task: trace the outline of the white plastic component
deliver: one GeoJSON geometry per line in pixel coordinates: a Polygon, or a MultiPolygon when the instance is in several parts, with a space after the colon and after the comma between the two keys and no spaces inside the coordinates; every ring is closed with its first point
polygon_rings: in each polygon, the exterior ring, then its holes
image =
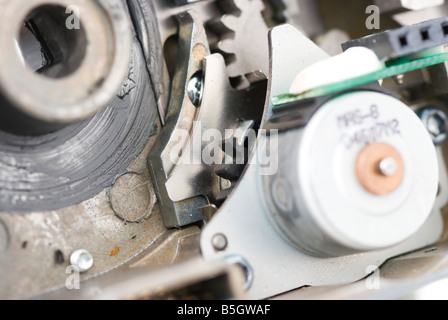
{"type": "Polygon", "coordinates": [[[444,4],[444,0],[424,0],[426,1],[418,0],[401,0],[401,3],[402,7],[410,10],[417,11],[437,6],[440,6],[444,4]]]}
{"type": "Polygon", "coordinates": [[[360,76],[381,70],[384,66],[384,63],[380,61],[375,53],[370,49],[363,47],[353,47],[341,54],[316,63],[303,70],[295,79],[290,89],[290,94],[300,94],[322,86],[332,84],[360,76]]]}
{"type": "MultiPolygon", "coordinates": [[[[328,247],[322,250],[331,249],[331,241],[340,246],[358,251],[383,249],[400,243],[414,234],[421,228],[429,216],[435,201],[438,187],[438,164],[435,148],[423,124],[413,111],[400,101],[387,95],[374,92],[358,92],[344,95],[330,101],[319,110],[305,129],[299,147],[296,178],[299,183],[300,214],[312,222],[307,225],[295,225],[294,234],[300,238],[301,228],[315,228],[315,234],[320,234],[319,238],[329,239],[328,247]],[[380,196],[367,191],[361,184],[355,169],[358,157],[364,148],[371,143],[385,143],[396,149],[401,155],[405,167],[403,182],[393,193],[380,196]]],[[[312,247],[316,240],[309,237],[299,240],[312,247]]]]}

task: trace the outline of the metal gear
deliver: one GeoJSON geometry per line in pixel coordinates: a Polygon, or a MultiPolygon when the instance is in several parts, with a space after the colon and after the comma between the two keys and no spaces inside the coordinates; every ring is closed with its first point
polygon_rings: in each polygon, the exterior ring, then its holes
{"type": "Polygon", "coordinates": [[[225,154],[225,163],[215,166],[214,173],[221,178],[220,184],[221,190],[216,199],[215,204],[219,208],[233,191],[236,187],[248,163],[250,152],[254,146],[249,140],[249,130],[253,130],[256,125],[254,121],[249,120],[241,122],[233,137],[223,140],[222,150],[225,154]],[[226,179],[230,184],[228,185],[225,184],[226,179]]]}
{"type": "Polygon", "coordinates": [[[217,45],[218,49],[227,56],[228,71],[230,78],[235,78],[242,77],[242,82],[238,83],[238,87],[242,87],[247,86],[249,82],[245,79],[245,75],[258,71],[262,71],[266,75],[269,70],[269,50],[266,44],[268,33],[268,27],[263,18],[262,13],[265,8],[262,0],[229,0],[227,5],[222,4],[226,9],[233,6],[232,12],[223,15],[220,19],[220,23],[234,35],[229,37],[229,32],[223,34],[217,45]]]}

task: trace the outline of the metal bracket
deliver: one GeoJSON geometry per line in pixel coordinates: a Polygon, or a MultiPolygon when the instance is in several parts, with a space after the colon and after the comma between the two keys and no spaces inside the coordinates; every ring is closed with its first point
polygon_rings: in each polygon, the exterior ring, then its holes
{"type": "Polygon", "coordinates": [[[179,38],[178,67],[173,80],[171,98],[166,123],[149,157],[148,162],[150,170],[164,222],[167,227],[181,227],[202,220],[202,215],[196,209],[198,205],[202,207],[208,204],[207,198],[199,197],[178,203],[171,201],[165,183],[173,170],[176,163],[170,160],[173,147],[179,142],[175,138],[175,129],[182,129],[190,132],[193,127],[193,122],[197,116],[198,110],[189,99],[187,92],[189,81],[194,75],[203,71],[203,60],[205,56],[210,54],[206,33],[199,16],[193,11],[188,12],[178,15],[179,31],[179,38]],[[183,214],[189,211],[189,215],[183,214]]]}
{"type": "Polygon", "coordinates": [[[179,66],[173,81],[172,95],[166,124],[148,160],[149,165],[165,224],[169,228],[179,228],[205,219],[198,209],[207,206],[215,200],[220,191],[220,178],[214,174],[213,166],[202,162],[202,150],[211,142],[202,140],[202,133],[208,129],[218,130],[224,138],[225,130],[237,128],[241,119],[260,122],[265,98],[266,86],[265,76],[260,74],[252,78],[257,81],[248,89],[238,91],[231,87],[227,73],[224,59],[220,54],[211,55],[202,22],[194,11],[189,11],[178,17],[180,25],[179,66]],[[193,77],[197,83],[198,73],[203,79],[203,97],[198,106],[194,105],[189,96],[189,84],[193,77]],[[199,140],[200,148],[196,148],[199,140]]]}
{"type": "MultiPolygon", "coordinates": [[[[250,299],[263,299],[304,286],[319,286],[345,284],[359,280],[367,276],[371,266],[381,266],[386,260],[398,255],[430,245],[439,239],[443,228],[440,211],[436,208],[422,229],[411,238],[399,245],[388,249],[342,257],[322,259],[305,254],[290,244],[276,231],[268,217],[263,199],[262,182],[257,161],[251,161],[240,183],[228,200],[201,233],[201,250],[205,259],[228,259],[229,257],[240,256],[247,262],[246,270],[252,270],[253,282],[247,293],[250,299]],[[219,248],[213,241],[217,235],[226,240],[226,245],[219,248]]],[[[290,26],[274,28],[270,35],[272,65],[270,91],[267,96],[287,91],[290,83],[289,81],[276,82],[280,75],[285,74],[287,78],[291,76],[290,67],[299,64],[298,70],[309,62],[315,61],[316,57],[307,53],[316,52],[317,47],[290,26]],[[302,44],[308,41],[307,45],[295,50],[283,50],[290,44],[302,44]]],[[[262,155],[264,147],[268,143],[269,135],[260,135],[258,143],[258,151],[252,156],[256,157],[259,150],[262,155]]],[[[268,104],[265,112],[272,112],[268,104]]]]}

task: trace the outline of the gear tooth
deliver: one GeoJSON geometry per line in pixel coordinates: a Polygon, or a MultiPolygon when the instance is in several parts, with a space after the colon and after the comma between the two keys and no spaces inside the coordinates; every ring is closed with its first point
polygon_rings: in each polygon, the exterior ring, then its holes
{"type": "Polygon", "coordinates": [[[262,0],[233,0],[235,7],[236,7],[241,11],[247,10],[256,11],[261,11],[265,10],[265,6],[262,0]]]}
{"type": "Polygon", "coordinates": [[[216,34],[216,35],[221,37],[222,36],[232,32],[232,30],[229,30],[222,22],[222,17],[218,18],[216,18],[208,22],[207,25],[208,30],[212,32],[210,33],[216,34]]]}
{"type": "Polygon", "coordinates": [[[228,65],[228,74],[230,78],[233,78],[241,76],[241,73],[239,69],[239,65],[237,63],[233,62],[228,65]]]}
{"type": "Polygon", "coordinates": [[[253,0],[251,1],[255,3],[254,6],[255,7],[261,12],[265,10],[266,8],[262,0],[253,0]]]}
{"type": "Polygon", "coordinates": [[[250,81],[244,76],[241,76],[238,74],[233,77],[234,81],[233,85],[235,89],[240,90],[250,87],[251,85],[250,81]],[[234,80],[237,79],[237,81],[234,80]]]}
{"type": "Polygon", "coordinates": [[[246,6],[247,8],[247,4],[251,1],[249,0],[233,0],[234,5],[239,9],[242,11],[243,11],[246,6]]]}
{"type": "Polygon", "coordinates": [[[251,83],[247,78],[246,76],[243,76],[241,80],[240,79],[240,83],[239,88],[245,88],[250,87],[251,83]]]}
{"type": "Polygon", "coordinates": [[[218,6],[224,14],[229,14],[239,10],[238,6],[237,8],[234,1],[232,0],[220,0],[218,1],[217,2],[218,6]]]}
{"type": "Polygon", "coordinates": [[[239,18],[233,15],[224,15],[221,19],[221,23],[230,30],[234,31],[234,28],[238,23],[239,18]]]}
{"type": "MultiPolygon", "coordinates": [[[[220,19],[220,27],[228,32],[221,33],[217,47],[224,53],[234,58],[226,59],[228,70],[229,78],[238,78],[252,72],[260,70],[267,75],[269,68],[269,55],[266,40],[269,29],[263,19],[262,12],[265,8],[264,4],[262,0],[223,0],[227,7],[232,7],[232,10],[225,14],[220,19]],[[255,34],[253,35],[246,32],[249,29],[254,30],[255,34]],[[247,46],[251,47],[253,51],[247,50],[247,46]],[[238,9],[241,13],[237,13],[238,9]]],[[[243,88],[242,86],[251,84],[247,79],[239,82],[238,88],[243,88]]]]}
{"type": "Polygon", "coordinates": [[[217,166],[215,169],[215,174],[222,178],[223,178],[232,182],[237,182],[241,176],[244,170],[245,166],[246,165],[230,164],[225,164],[223,165],[217,166]]]}
{"type": "Polygon", "coordinates": [[[227,39],[220,41],[218,44],[219,49],[224,52],[229,54],[233,53],[234,49],[233,44],[233,40],[231,39],[227,39]]]}

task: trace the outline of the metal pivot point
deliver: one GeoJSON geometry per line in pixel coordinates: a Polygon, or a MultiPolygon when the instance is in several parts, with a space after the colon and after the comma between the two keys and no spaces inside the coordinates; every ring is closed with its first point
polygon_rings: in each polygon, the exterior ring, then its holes
{"type": "Polygon", "coordinates": [[[188,96],[191,102],[195,107],[199,107],[201,103],[202,99],[203,91],[203,75],[198,73],[191,78],[188,84],[187,93],[188,91],[188,96]]]}
{"type": "Polygon", "coordinates": [[[227,242],[227,238],[222,234],[218,234],[213,237],[212,242],[213,246],[217,251],[221,251],[225,250],[228,244],[227,242]]]}
{"type": "Polygon", "coordinates": [[[362,186],[368,191],[373,194],[381,196],[387,195],[398,189],[402,183],[405,175],[405,166],[402,157],[395,147],[385,143],[372,143],[364,148],[359,154],[356,163],[356,171],[358,179],[362,186]]]}
{"type": "Polygon", "coordinates": [[[93,266],[94,261],[92,256],[89,251],[82,249],[74,252],[70,257],[70,262],[73,267],[77,268],[77,269],[80,273],[84,273],[91,269],[93,266]]]}
{"type": "MultiPolygon", "coordinates": [[[[131,46],[130,24],[120,0],[83,1],[79,0],[55,0],[50,2],[43,0],[30,1],[22,0],[12,1],[0,0],[1,9],[0,16],[0,45],[2,49],[0,53],[0,60],[8,62],[0,69],[0,104],[2,108],[2,116],[0,120],[0,129],[22,135],[37,135],[53,131],[66,124],[86,119],[97,113],[111,101],[119,90],[129,69],[131,46]],[[38,34],[37,41],[46,60],[43,66],[37,71],[32,70],[32,61],[28,62],[30,53],[23,34],[38,34]],[[83,13],[71,17],[66,13],[68,8],[83,13]],[[24,21],[31,32],[23,29],[24,21]]],[[[41,55],[38,49],[34,55],[41,55]]]]}
{"type": "Polygon", "coordinates": [[[151,174],[165,224],[169,228],[185,226],[204,219],[199,209],[209,206],[220,193],[220,179],[213,171],[213,167],[203,162],[202,152],[210,141],[203,141],[202,133],[211,128],[218,130],[224,138],[226,130],[235,129],[239,126],[239,119],[248,119],[260,122],[262,113],[266,86],[265,76],[260,76],[250,89],[236,90],[231,87],[226,70],[224,58],[220,54],[211,55],[202,23],[194,11],[188,11],[178,17],[180,25],[180,46],[183,50],[179,56],[181,66],[174,77],[174,88],[171,92],[182,92],[182,95],[177,94],[172,97],[166,124],[148,160],[151,174]],[[172,149],[182,144],[182,153],[174,153],[172,149]],[[179,142],[179,132],[181,137],[179,142]]]}
{"type": "Polygon", "coordinates": [[[171,201],[165,184],[176,164],[171,158],[175,138],[175,129],[187,131],[191,131],[199,109],[193,104],[188,95],[188,88],[191,80],[194,76],[203,73],[203,60],[205,56],[210,54],[206,33],[199,16],[193,11],[189,11],[177,16],[179,27],[179,42],[178,67],[173,79],[173,85],[172,92],[179,93],[171,97],[166,123],[148,159],[148,163],[164,222],[167,227],[178,227],[185,226],[203,219],[203,215],[196,209],[208,205],[207,200],[202,197],[195,197],[182,201],[171,201]]]}
{"type": "MultiPolygon", "coordinates": [[[[205,58],[204,94],[198,116],[191,133],[191,139],[187,142],[183,153],[169,177],[166,184],[169,196],[174,201],[181,201],[199,196],[205,198],[212,204],[221,191],[220,180],[214,172],[214,167],[204,162],[202,156],[210,142],[202,136],[210,127],[220,132],[224,139],[228,130],[237,130],[241,125],[240,119],[250,120],[259,123],[262,115],[266,89],[266,83],[264,75],[259,75],[257,82],[252,84],[250,88],[241,90],[236,90],[231,87],[227,74],[224,59],[220,54],[214,54],[205,58]],[[198,149],[198,140],[201,144],[198,149]]],[[[222,163],[212,163],[217,166],[222,163]]]]}
{"type": "Polygon", "coordinates": [[[396,173],[398,169],[398,165],[397,161],[393,158],[391,157],[387,157],[380,161],[378,168],[380,173],[386,176],[392,176],[396,173]]]}

